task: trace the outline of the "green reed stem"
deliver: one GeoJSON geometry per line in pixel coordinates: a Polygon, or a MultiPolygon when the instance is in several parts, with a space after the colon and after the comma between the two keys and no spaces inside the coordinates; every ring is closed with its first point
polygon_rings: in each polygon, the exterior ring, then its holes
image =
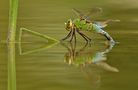
{"type": "Polygon", "coordinates": [[[59,41],[46,35],[40,33],[35,31],[30,30],[26,28],[20,28],[19,38],[19,42],[21,42],[22,33],[23,31],[27,31],[27,32],[32,34],[36,36],[38,36],[47,40],[47,42],[51,42],[51,41],[55,42],[59,42],[59,41]]]}
{"type": "Polygon", "coordinates": [[[7,41],[8,43],[8,90],[16,90],[16,71],[15,56],[15,44],[16,30],[17,15],[18,4],[18,0],[10,0],[9,3],[10,1],[9,5],[10,3],[9,14],[9,26],[8,31],[9,29],[8,34],[7,40],[9,41],[7,41]]]}
{"type": "Polygon", "coordinates": [[[16,68],[15,55],[15,43],[9,42],[8,45],[8,90],[16,90],[16,68]]]}
{"type": "Polygon", "coordinates": [[[31,53],[36,52],[47,49],[57,44],[58,42],[59,44],[59,41],[46,35],[40,33],[35,31],[30,30],[26,28],[20,28],[19,36],[18,40],[19,44],[18,42],[19,50],[20,55],[23,55],[31,53]],[[38,37],[40,37],[46,39],[46,45],[42,46],[38,48],[33,49],[29,51],[23,51],[22,48],[22,43],[25,43],[23,42],[22,41],[22,36],[23,32],[26,32],[38,37]]]}
{"type": "Polygon", "coordinates": [[[17,18],[18,4],[18,0],[10,0],[10,4],[9,13],[9,25],[8,38],[8,42],[15,42],[16,32],[16,26],[17,18]]]}

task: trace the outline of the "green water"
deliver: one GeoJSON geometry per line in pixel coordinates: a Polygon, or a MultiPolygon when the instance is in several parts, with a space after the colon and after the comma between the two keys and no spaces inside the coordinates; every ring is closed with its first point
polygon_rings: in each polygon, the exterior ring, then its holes
{"type": "MultiPolygon", "coordinates": [[[[65,36],[68,32],[64,28],[64,23],[67,19],[72,18],[76,18],[72,11],[72,8],[77,8],[84,11],[92,7],[99,7],[103,8],[103,13],[95,18],[104,20],[109,19],[119,19],[122,21],[118,23],[111,23],[106,29],[116,41],[121,42],[115,45],[109,53],[103,55],[108,59],[102,63],[96,64],[89,64],[77,66],[75,60],[72,65],[67,64],[70,63],[64,58],[68,58],[69,52],[71,49],[71,44],[66,43],[69,48],[69,50],[61,44],[59,43],[51,47],[47,48],[45,40],[27,33],[23,34],[22,43],[16,43],[16,51],[15,56],[16,60],[16,83],[12,85],[16,84],[17,90],[137,90],[138,88],[138,64],[137,57],[138,51],[138,17],[138,9],[137,0],[121,0],[119,1],[111,0],[59,0],[20,0],[19,3],[17,26],[17,33],[19,33],[19,29],[22,27],[35,31],[39,32],[59,40],[65,36]],[[107,68],[107,64],[116,70],[107,68]],[[102,65],[106,65],[105,67],[102,65]],[[22,50],[22,52],[19,51],[22,50]]],[[[10,65],[14,65],[14,62],[9,62],[7,57],[9,52],[7,46],[4,42],[6,40],[8,28],[8,12],[9,4],[8,0],[1,0],[0,7],[0,69],[0,90],[7,90],[8,86],[8,62],[10,65]]],[[[99,35],[94,35],[90,33],[86,32],[93,40],[92,47],[86,47],[84,51],[80,52],[79,51],[84,45],[85,43],[82,38],[78,36],[76,48],[76,53],[78,50],[79,54],[74,58],[78,59],[81,57],[85,57],[84,59],[92,58],[98,52],[103,52],[108,49],[104,43],[106,40],[99,35]]],[[[18,34],[17,39],[18,41],[18,34]]]]}

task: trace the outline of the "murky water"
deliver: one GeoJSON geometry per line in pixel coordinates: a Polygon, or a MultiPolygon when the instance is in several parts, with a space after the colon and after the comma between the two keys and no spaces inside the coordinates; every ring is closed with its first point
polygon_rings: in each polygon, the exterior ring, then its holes
{"type": "MultiPolygon", "coordinates": [[[[102,37],[98,35],[94,35],[87,32],[86,33],[93,38],[93,42],[91,46],[84,47],[85,43],[82,38],[78,36],[76,48],[75,46],[68,43],[63,44],[59,43],[48,48],[47,44],[45,43],[45,39],[41,39],[28,33],[23,34],[22,41],[23,43],[16,43],[16,61],[16,82],[17,90],[137,90],[138,88],[138,64],[137,57],[138,51],[138,25],[137,27],[138,21],[138,9],[137,0],[122,0],[118,1],[112,0],[66,0],[58,0],[58,2],[54,0],[20,0],[19,5],[19,9],[17,29],[18,33],[20,28],[23,27],[35,31],[39,32],[59,40],[65,36],[68,32],[64,28],[64,23],[67,19],[72,18],[76,18],[72,11],[72,8],[77,8],[84,11],[92,7],[99,7],[103,8],[103,13],[96,18],[105,20],[109,18],[115,19],[119,19],[122,21],[118,23],[112,23],[106,28],[108,32],[112,35],[114,39],[120,43],[112,47],[107,47],[104,43],[106,40],[102,37]],[[94,60],[102,60],[95,64],[94,60]]],[[[6,38],[8,27],[8,0],[1,0],[0,7],[0,42],[1,40],[0,47],[0,90],[6,90],[8,86],[8,61],[7,55],[8,53],[7,44],[3,42],[6,38]]],[[[18,41],[18,34],[17,39],[18,41]]]]}

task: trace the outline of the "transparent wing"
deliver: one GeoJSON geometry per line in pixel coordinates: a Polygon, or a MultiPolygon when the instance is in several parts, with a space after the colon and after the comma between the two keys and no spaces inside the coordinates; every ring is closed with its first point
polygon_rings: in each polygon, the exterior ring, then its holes
{"type": "Polygon", "coordinates": [[[87,15],[89,15],[98,14],[103,12],[102,8],[98,7],[94,7],[96,8],[92,8],[88,11],[87,15]]]}
{"type": "Polygon", "coordinates": [[[101,22],[93,22],[101,28],[103,28],[107,26],[108,24],[101,22]]]}
{"type": "Polygon", "coordinates": [[[117,20],[109,19],[108,20],[102,21],[94,21],[93,23],[97,24],[100,28],[103,28],[107,26],[109,24],[107,23],[116,22],[120,22],[120,20],[116,19],[117,20]]]}
{"type": "Polygon", "coordinates": [[[80,10],[73,8],[74,13],[80,18],[87,19],[88,20],[92,20],[90,19],[95,20],[91,18],[92,15],[92,17],[97,15],[103,11],[102,8],[96,7],[94,8],[90,8],[85,14],[80,11],[80,10]]]}
{"type": "Polygon", "coordinates": [[[75,14],[80,18],[84,18],[85,15],[80,11],[74,8],[72,9],[75,14]]]}

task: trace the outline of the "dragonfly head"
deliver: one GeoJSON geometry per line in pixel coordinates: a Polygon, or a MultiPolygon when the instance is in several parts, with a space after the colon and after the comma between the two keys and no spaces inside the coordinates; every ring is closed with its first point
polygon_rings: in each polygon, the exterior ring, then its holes
{"type": "Polygon", "coordinates": [[[71,19],[69,19],[65,24],[66,31],[67,29],[68,31],[71,30],[71,29],[73,25],[73,23],[71,19]]]}

